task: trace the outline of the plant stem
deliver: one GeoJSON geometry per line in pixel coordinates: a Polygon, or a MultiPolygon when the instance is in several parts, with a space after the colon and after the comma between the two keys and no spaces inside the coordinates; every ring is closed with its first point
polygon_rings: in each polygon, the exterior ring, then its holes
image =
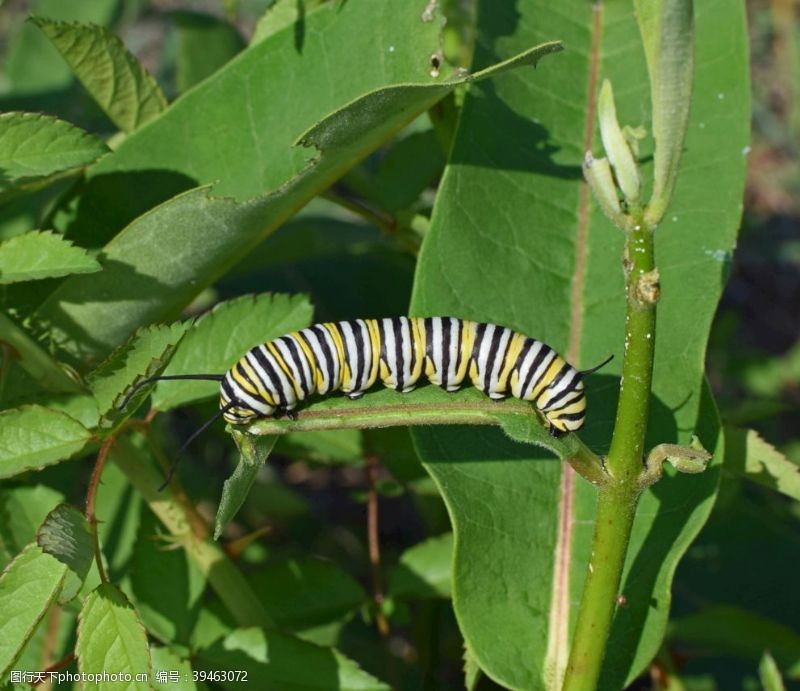
{"type": "Polygon", "coordinates": [[[378,505],[377,482],[379,466],[378,458],[373,454],[367,454],[365,460],[368,489],[367,516],[367,528],[372,584],[372,595],[375,612],[375,619],[379,633],[384,637],[388,636],[390,632],[388,620],[383,610],[384,598],[381,571],[380,548],[378,517],[378,505]]]}
{"type": "Polygon", "coordinates": [[[101,444],[90,480],[86,498],[85,515],[91,529],[94,542],[95,559],[99,575],[102,583],[109,583],[104,567],[95,511],[96,497],[102,474],[110,449],[116,441],[115,436],[110,436],[101,444]]]}
{"type": "Polygon", "coordinates": [[[655,343],[655,305],[658,299],[658,276],[655,268],[652,230],[639,223],[627,236],[624,263],[628,291],[624,359],[619,401],[611,446],[605,465],[610,477],[606,485],[600,488],[589,570],[585,583],[563,687],[564,691],[590,691],[596,689],[615,611],[624,564],[640,490],[639,476],[642,472],[645,434],[647,425],[655,343]]]}

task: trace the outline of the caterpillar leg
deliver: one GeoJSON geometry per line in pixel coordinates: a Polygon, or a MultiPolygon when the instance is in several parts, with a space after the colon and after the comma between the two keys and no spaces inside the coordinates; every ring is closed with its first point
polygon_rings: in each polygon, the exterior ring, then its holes
{"type": "Polygon", "coordinates": [[[350,392],[345,394],[349,399],[355,401],[361,399],[364,395],[364,391],[359,391],[361,392],[350,392]]]}
{"type": "Polygon", "coordinates": [[[294,409],[288,408],[279,408],[276,412],[276,417],[285,416],[289,419],[293,421],[297,420],[297,415],[294,409]]]}
{"type": "Polygon", "coordinates": [[[498,393],[494,392],[496,393],[490,393],[489,396],[490,399],[495,402],[500,402],[506,399],[507,395],[506,394],[498,393]]]}

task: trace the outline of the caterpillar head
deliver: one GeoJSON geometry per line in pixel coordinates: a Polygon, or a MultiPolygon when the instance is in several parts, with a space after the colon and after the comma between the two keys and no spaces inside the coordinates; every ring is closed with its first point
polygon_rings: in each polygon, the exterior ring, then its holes
{"type": "Polygon", "coordinates": [[[219,405],[224,421],[234,425],[241,425],[249,423],[258,418],[269,417],[275,413],[276,408],[270,405],[262,399],[252,399],[237,385],[229,371],[222,380],[220,391],[220,401],[219,405]]]}

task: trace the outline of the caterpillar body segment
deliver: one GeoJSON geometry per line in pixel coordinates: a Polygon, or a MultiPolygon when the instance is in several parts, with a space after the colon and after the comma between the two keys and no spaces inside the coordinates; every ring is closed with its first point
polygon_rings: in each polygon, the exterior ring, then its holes
{"type": "Polygon", "coordinates": [[[403,392],[412,391],[423,378],[451,393],[468,382],[496,401],[510,396],[533,403],[546,419],[554,436],[580,429],[584,423],[586,403],[582,375],[546,344],[501,326],[449,317],[399,318],[365,319],[317,324],[254,347],[235,363],[222,379],[220,404],[225,420],[232,424],[243,424],[282,412],[289,413],[309,396],[341,391],[354,400],[380,381],[384,386],[403,392]]]}

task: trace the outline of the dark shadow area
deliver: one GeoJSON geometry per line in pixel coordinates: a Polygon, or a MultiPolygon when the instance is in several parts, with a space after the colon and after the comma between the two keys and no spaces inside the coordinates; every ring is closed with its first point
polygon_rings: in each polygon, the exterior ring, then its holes
{"type": "Polygon", "coordinates": [[[497,95],[495,85],[491,79],[472,85],[469,98],[465,100],[462,117],[472,123],[469,129],[461,128],[450,158],[452,164],[465,165],[502,170],[522,171],[571,180],[580,180],[583,176],[581,165],[564,165],[554,161],[554,156],[561,148],[552,143],[548,130],[528,117],[518,114],[497,95]],[[486,132],[502,132],[503,141],[513,142],[512,146],[492,146],[496,139],[484,137],[486,132]]]}
{"type": "Polygon", "coordinates": [[[74,189],[71,197],[61,201],[61,207],[68,207],[73,200],[77,199],[77,208],[70,213],[71,217],[65,228],[66,237],[80,246],[88,248],[101,248],[131,222],[152,208],[183,192],[198,186],[198,182],[182,173],[160,169],[109,173],[90,178],[74,189]]]}
{"type": "Polygon", "coordinates": [[[305,20],[306,15],[305,0],[296,0],[297,14],[297,18],[293,26],[294,38],[294,47],[298,54],[302,54],[305,40],[306,27],[305,20]]]}

